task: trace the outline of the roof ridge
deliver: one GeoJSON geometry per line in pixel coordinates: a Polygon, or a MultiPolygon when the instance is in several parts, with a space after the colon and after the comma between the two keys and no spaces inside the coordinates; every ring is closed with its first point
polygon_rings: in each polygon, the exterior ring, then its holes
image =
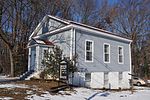
{"type": "Polygon", "coordinates": [[[70,24],[69,20],[61,18],[57,16],[47,15],[47,16],[59,21],[63,22],[67,24],[70,24]]]}

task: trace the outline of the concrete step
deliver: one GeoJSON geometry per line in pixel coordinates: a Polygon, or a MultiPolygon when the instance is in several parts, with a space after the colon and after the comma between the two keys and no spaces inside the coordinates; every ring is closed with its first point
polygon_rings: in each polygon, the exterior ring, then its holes
{"type": "Polygon", "coordinates": [[[24,74],[20,76],[20,80],[24,80],[32,74],[35,72],[32,70],[30,71],[28,71],[24,73],[24,74]]]}

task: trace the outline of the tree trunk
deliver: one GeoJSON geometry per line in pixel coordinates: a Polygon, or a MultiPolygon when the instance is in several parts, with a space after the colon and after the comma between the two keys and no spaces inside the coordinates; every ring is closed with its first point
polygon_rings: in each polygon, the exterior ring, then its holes
{"type": "Polygon", "coordinates": [[[12,51],[9,47],[9,49],[10,61],[11,73],[10,73],[13,78],[14,75],[14,67],[13,58],[12,51]]]}

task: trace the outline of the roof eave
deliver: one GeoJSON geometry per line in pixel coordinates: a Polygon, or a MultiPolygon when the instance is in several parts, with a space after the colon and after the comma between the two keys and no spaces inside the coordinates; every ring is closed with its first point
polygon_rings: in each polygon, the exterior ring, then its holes
{"type": "Polygon", "coordinates": [[[128,42],[132,42],[132,40],[118,36],[117,36],[113,34],[109,34],[102,31],[102,32],[97,30],[91,29],[83,26],[72,24],[72,26],[73,28],[82,30],[87,31],[98,34],[98,35],[102,35],[108,37],[120,40],[128,42]]]}

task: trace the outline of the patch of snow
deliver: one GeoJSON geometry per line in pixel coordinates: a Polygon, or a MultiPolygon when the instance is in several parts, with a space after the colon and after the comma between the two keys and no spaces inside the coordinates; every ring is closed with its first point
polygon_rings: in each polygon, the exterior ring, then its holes
{"type": "Polygon", "coordinates": [[[51,95],[49,93],[45,93],[47,94],[44,94],[40,96],[36,95],[37,94],[31,95],[26,97],[25,99],[32,100],[51,100],[51,95]]]}
{"type": "Polygon", "coordinates": [[[132,95],[130,91],[115,92],[114,93],[112,92],[109,93],[111,94],[106,97],[102,97],[101,94],[95,96],[92,100],[149,100],[150,96],[149,93],[150,95],[150,91],[148,90],[138,90],[136,93],[135,91],[132,95]]]}
{"type": "Polygon", "coordinates": [[[83,88],[75,88],[75,91],[61,91],[56,95],[52,95],[48,92],[45,92],[43,95],[39,96],[35,94],[33,95],[28,96],[26,99],[35,100],[44,100],[48,99],[53,100],[86,100],[84,99],[89,100],[149,100],[150,96],[150,90],[137,90],[132,94],[131,95],[131,91],[120,91],[122,92],[109,91],[95,90],[83,88]],[[70,94],[71,95],[65,95],[66,92],[70,94]]]}
{"type": "Polygon", "coordinates": [[[0,75],[0,79],[7,78],[9,76],[5,75],[0,75]]]}
{"type": "Polygon", "coordinates": [[[28,94],[33,94],[33,91],[29,90],[25,92],[28,94]]]}
{"type": "Polygon", "coordinates": [[[8,97],[0,97],[0,100],[12,100],[14,98],[8,97]]]}
{"type": "Polygon", "coordinates": [[[1,76],[3,75],[0,75],[0,82],[6,82],[7,81],[8,82],[14,80],[19,79],[19,77],[10,77],[5,75],[1,76]]]}
{"type": "Polygon", "coordinates": [[[28,86],[24,84],[0,84],[0,88],[28,88],[28,86]]]}
{"type": "Polygon", "coordinates": [[[147,83],[150,83],[150,80],[147,80],[147,83]]]}
{"type": "Polygon", "coordinates": [[[137,90],[150,90],[150,87],[138,86],[134,86],[133,88],[137,90]]]}

